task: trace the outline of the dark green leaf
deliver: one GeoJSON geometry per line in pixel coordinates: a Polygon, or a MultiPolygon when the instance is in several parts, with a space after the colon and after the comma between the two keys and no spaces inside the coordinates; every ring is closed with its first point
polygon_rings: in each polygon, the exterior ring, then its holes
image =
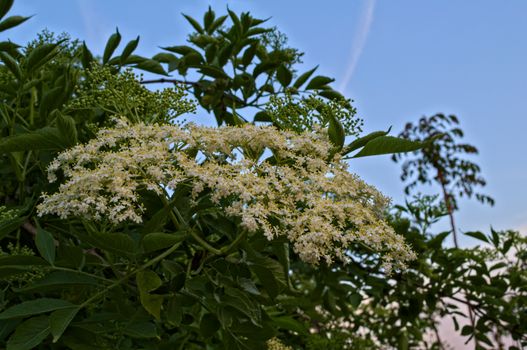
{"type": "Polygon", "coordinates": [[[318,67],[317,65],[316,67],[306,72],[299,76],[293,85],[293,87],[297,88],[298,89],[307,81],[316,70],[318,67]]]}
{"type": "Polygon", "coordinates": [[[21,317],[25,317],[48,312],[66,308],[73,307],[74,305],[67,301],[61,299],[41,298],[23,302],[23,303],[15,305],[9,308],[0,314],[0,319],[7,319],[21,317]]]}
{"type": "Polygon", "coordinates": [[[77,143],[77,130],[75,120],[71,116],[65,115],[61,113],[57,113],[56,122],[57,122],[57,126],[59,130],[65,141],[65,145],[72,146],[77,143]]]}
{"type": "Polygon", "coordinates": [[[41,256],[48,262],[53,265],[55,258],[55,253],[56,251],[54,239],[51,233],[42,229],[43,228],[37,228],[37,233],[35,238],[35,242],[38,250],[41,256]]]}
{"type": "Polygon", "coordinates": [[[292,72],[286,67],[283,64],[278,67],[277,72],[277,78],[280,83],[283,87],[287,87],[291,82],[292,78],[292,72]]]}
{"type": "Polygon", "coordinates": [[[471,231],[467,232],[464,232],[465,235],[469,236],[484,242],[489,243],[488,239],[487,238],[482,232],[478,231],[471,231]]]}
{"type": "Polygon", "coordinates": [[[127,335],[133,338],[144,339],[149,339],[158,337],[157,329],[155,324],[151,322],[134,322],[127,325],[123,332],[127,335]]]}
{"type": "Polygon", "coordinates": [[[17,79],[21,79],[22,73],[18,64],[18,63],[12,56],[5,52],[0,52],[0,58],[5,65],[17,79]]]}
{"type": "Polygon", "coordinates": [[[1,239],[17,229],[21,226],[27,221],[27,217],[15,217],[15,218],[4,220],[0,223],[0,239],[1,239]]]}
{"type": "Polygon", "coordinates": [[[187,235],[185,232],[181,231],[182,232],[168,233],[162,233],[158,232],[150,233],[144,236],[142,243],[145,253],[167,248],[181,242],[185,239],[187,235]]]}
{"type": "Polygon", "coordinates": [[[204,32],[203,28],[201,26],[196,20],[189,16],[185,14],[182,14],[193,27],[198,33],[203,34],[204,32]]]}
{"type": "Polygon", "coordinates": [[[11,16],[0,22],[0,32],[4,31],[13,27],[17,26],[32,17],[15,16],[11,16]]]}
{"type": "Polygon", "coordinates": [[[1,0],[0,3],[0,19],[1,19],[8,13],[11,8],[13,4],[14,0],[1,0]]]}
{"type": "Polygon", "coordinates": [[[82,235],[82,239],[86,242],[98,248],[104,249],[116,254],[124,256],[133,256],[137,254],[138,248],[136,243],[129,235],[122,233],[93,233],[89,235],[82,235]]]}
{"type": "Polygon", "coordinates": [[[79,273],[71,271],[54,271],[40,279],[32,282],[22,288],[14,290],[17,292],[25,292],[46,291],[54,289],[64,289],[65,287],[72,286],[88,285],[94,286],[98,285],[97,281],[95,278],[79,273]]]}
{"type": "Polygon", "coordinates": [[[57,342],[76,315],[80,309],[79,307],[70,308],[64,309],[54,311],[50,316],[49,319],[50,330],[53,337],[53,343],[57,342]]]}
{"type": "Polygon", "coordinates": [[[345,132],[343,127],[341,123],[336,118],[334,114],[329,114],[329,126],[328,130],[329,138],[330,140],[337,149],[339,151],[341,150],[344,144],[345,140],[345,132]]]}
{"type": "Polygon", "coordinates": [[[33,72],[37,70],[42,66],[50,61],[59,53],[60,47],[60,42],[55,44],[44,44],[40,46],[35,47],[29,54],[26,61],[26,67],[28,71],[33,72]]]}
{"type": "Polygon", "coordinates": [[[199,68],[199,72],[203,74],[211,77],[216,78],[230,79],[230,78],[223,70],[223,69],[213,66],[208,65],[206,66],[202,66],[199,68]]]}
{"type": "Polygon", "coordinates": [[[50,332],[50,327],[48,317],[44,316],[41,316],[29,319],[18,326],[13,334],[9,339],[7,343],[7,350],[28,350],[33,349],[41,343],[45,339],[46,339],[50,332]]]}
{"type": "Polygon", "coordinates": [[[84,43],[83,41],[82,50],[82,57],[81,59],[83,68],[86,69],[90,68],[91,64],[94,60],[92,53],[90,51],[86,45],[85,41],[84,43]]]}
{"type": "Polygon", "coordinates": [[[127,60],[132,53],[137,47],[139,42],[140,37],[138,36],[135,40],[131,40],[125,47],[122,52],[120,56],[120,61],[121,65],[125,64],[127,60]]]}
{"type": "Polygon", "coordinates": [[[278,317],[272,317],[273,323],[273,324],[282,329],[290,330],[299,334],[302,336],[308,336],[309,332],[305,325],[301,322],[294,319],[293,317],[289,316],[280,316],[278,317]]]}
{"type": "Polygon", "coordinates": [[[141,303],[145,309],[157,319],[160,320],[160,312],[163,301],[163,297],[159,295],[153,295],[148,293],[153,291],[161,286],[162,282],[158,275],[154,272],[150,270],[145,270],[137,273],[136,277],[136,281],[139,290],[141,303]]]}
{"type": "Polygon", "coordinates": [[[151,59],[145,59],[135,65],[135,68],[143,70],[149,72],[153,73],[167,76],[168,75],[162,66],[158,61],[151,59]]]}
{"type": "Polygon", "coordinates": [[[255,122],[271,122],[273,121],[269,114],[265,111],[259,111],[259,112],[255,114],[254,121],[255,122]]]}
{"type": "Polygon", "coordinates": [[[121,36],[118,30],[119,29],[116,29],[116,33],[112,34],[108,40],[106,45],[105,48],[102,60],[102,63],[105,64],[107,63],[118,46],[121,40],[121,36]]]}
{"type": "Polygon", "coordinates": [[[212,24],[213,24],[215,18],[215,14],[209,5],[208,11],[205,13],[204,18],[204,27],[207,32],[210,33],[210,29],[212,24]]]}
{"type": "Polygon", "coordinates": [[[390,132],[391,128],[386,131],[387,132],[381,131],[373,132],[363,137],[357,139],[344,148],[342,154],[345,155],[362,147],[372,140],[379,137],[387,135],[390,132]]]}
{"type": "Polygon", "coordinates": [[[214,314],[208,313],[204,315],[203,316],[200,323],[200,331],[202,335],[206,338],[207,338],[213,335],[219,329],[221,325],[217,318],[214,314]]]}
{"type": "Polygon", "coordinates": [[[416,141],[412,141],[405,139],[395,137],[387,136],[382,136],[374,139],[366,144],[363,149],[354,156],[352,157],[355,158],[369,156],[374,155],[391,154],[395,153],[415,151],[420,149],[425,146],[425,143],[416,141]]]}
{"type": "Polygon", "coordinates": [[[190,54],[190,53],[194,53],[199,55],[199,52],[192,48],[193,47],[185,46],[172,46],[170,47],[162,47],[162,49],[179,54],[184,56],[190,54]]]}
{"type": "Polygon", "coordinates": [[[5,137],[0,140],[0,152],[4,153],[24,151],[35,150],[62,150],[64,147],[60,133],[57,128],[46,127],[33,132],[5,137]]]}
{"type": "Polygon", "coordinates": [[[311,80],[306,87],[306,90],[315,89],[320,89],[324,87],[326,85],[334,81],[335,79],[324,76],[317,76],[312,79],[311,80]]]}

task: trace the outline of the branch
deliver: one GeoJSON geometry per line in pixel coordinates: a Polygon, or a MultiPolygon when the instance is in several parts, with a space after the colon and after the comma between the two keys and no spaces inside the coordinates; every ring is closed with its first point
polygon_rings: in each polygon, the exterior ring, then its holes
{"type": "Polygon", "coordinates": [[[176,79],[171,79],[161,78],[159,79],[145,80],[141,80],[140,83],[143,84],[165,83],[182,84],[186,85],[190,85],[194,86],[198,85],[198,82],[192,82],[176,79]]]}

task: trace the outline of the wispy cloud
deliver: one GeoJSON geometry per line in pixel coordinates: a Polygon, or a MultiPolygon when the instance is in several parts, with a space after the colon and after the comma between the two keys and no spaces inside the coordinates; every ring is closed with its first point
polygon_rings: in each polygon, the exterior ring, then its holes
{"type": "Polygon", "coordinates": [[[358,24],[355,31],[353,38],[352,46],[350,51],[350,55],[346,71],[339,86],[339,90],[342,92],[350,82],[367,40],[368,35],[373,21],[375,5],[376,0],[365,0],[362,9],[358,24]]]}

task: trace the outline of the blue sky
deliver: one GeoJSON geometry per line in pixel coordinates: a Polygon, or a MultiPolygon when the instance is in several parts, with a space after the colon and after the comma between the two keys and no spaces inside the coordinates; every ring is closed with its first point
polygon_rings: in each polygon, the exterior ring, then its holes
{"type": "MultiPolygon", "coordinates": [[[[337,78],[335,85],[347,96],[353,99],[360,115],[365,121],[365,131],[384,130],[391,125],[398,133],[407,121],[416,121],[419,117],[439,112],[458,115],[466,135],[465,141],[476,145],[481,152],[477,159],[488,182],[485,192],[496,198],[495,208],[485,207],[473,201],[462,202],[458,220],[461,230],[487,230],[491,225],[498,229],[515,228],[527,234],[527,139],[524,135],[527,129],[527,20],[527,2],[520,0],[498,1],[474,0],[457,1],[381,0],[286,1],[160,0],[146,2],[138,0],[52,0],[16,0],[12,14],[36,15],[22,26],[8,32],[7,36],[16,42],[29,41],[44,27],[56,32],[68,32],[73,37],[85,40],[92,51],[101,54],[107,39],[117,26],[126,41],[141,35],[139,54],[150,56],[158,52],[158,46],[181,45],[190,29],[180,12],[200,18],[209,4],[218,12],[223,12],[227,6],[236,11],[250,11],[258,18],[272,17],[268,24],[275,25],[289,37],[290,45],[304,52],[304,69],[320,64],[319,73],[337,78]]],[[[403,198],[399,167],[386,156],[353,160],[350,168],[399,203],[403,198]]]]}

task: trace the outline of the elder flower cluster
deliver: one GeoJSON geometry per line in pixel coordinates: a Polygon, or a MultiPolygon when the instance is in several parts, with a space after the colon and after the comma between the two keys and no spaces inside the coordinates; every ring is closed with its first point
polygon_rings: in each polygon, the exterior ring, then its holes
{"type": "Polygon", "coordinates": [[[143,210],[138,190],[147,189],[155,192],[160,196],[166,196],[180,186],[186,184],[192,187],[191,196],[195,206],[206,196],[227,216],[240,220],[240,225],[248,232],[262,232],[269,240],[284,236],[292,243],[294,251],[307,263],[318,264],[321,260],[330,263],[336,258],[347,261],[347,249],[352,242],[365,245],[382,254],[385,269],[402,266],[415,255],[400,237],[383,220],[382,215],[388,203],[388,199],[347,170],[347,165],[336,156],[330,156],[332,146],[324,129],[300,133],[278,130],[274,127],[249,125],[213,128],[189,124],[184,127],[173,125],[130,124],[124,119],[118,119],[115,127],[100,130],[97,137],[86,144],[74,147],[60,154],[48,167],[49,181],[56,181],[59,170],[65,178],[57,193],[43,195],[43,201],[38,208],[40,215],[55,214],[63,218],[74,216],[95,220],[105,219],[117,224],[126,221],[141,223],[143,210]]]}

